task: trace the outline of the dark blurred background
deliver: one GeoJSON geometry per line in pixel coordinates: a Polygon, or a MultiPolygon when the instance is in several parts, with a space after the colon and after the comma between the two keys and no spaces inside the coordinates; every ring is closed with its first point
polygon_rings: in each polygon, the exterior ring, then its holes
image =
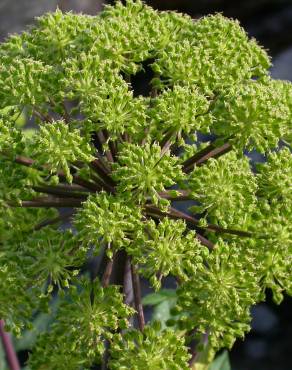
{"type": "MultiPolygon", "coordinates": [[[[221,12],[226,16],[238,19],[251,37],[255,37],[261,45],[265,47],[273,58],[273,64],[272,73],[275,78],[287,79],[292,80],[292,0],[245,0],[241,1],[227,0],[150,0],[145,2],[157,9],[164,10],[168,9],[186,13],[195,18],[214,12],[221,12]]],[[[280,306],[274,305],[269,295],[267,301],[253,308],[252,313],[253,317],[252,330],[246,337],[244,341],[238,341],[230,353],[232,370],[292,370],[292,299],[287,297],[280,306]]],[[[0,0],[0,38],[1,42],[9,33],[19,32],[34,21],[34,18],[48,11],[53,11],[58,7],[62,10],[95,14],[101,10],[104,2],[96,0],[0,0]]],[[[106,3],[114,3],[113,0],[106,3]]]]}

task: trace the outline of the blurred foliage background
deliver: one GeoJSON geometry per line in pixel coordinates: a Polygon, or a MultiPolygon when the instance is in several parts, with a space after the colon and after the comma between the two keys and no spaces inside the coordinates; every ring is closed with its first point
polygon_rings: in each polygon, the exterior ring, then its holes
{"type": "MultiPolygon", "coordinates": [[[[292,79],[292,0],[242,0],[238,1],[230,0],[147,0],[146,3],[160,10],[174,10],[187,13],[194,18],[210,13],[221,12],[226,16],[239,19],[241,23],[251,37],[255,37],[269,52],[273,59],[274,66],[272,72],[275,78],[292,79]]],[[[229,355],[232,370],[292,370],[291,352],[292,348],[292,298],[287,298],[281,306],[275,306],[269,297],[266,303],[253,307],[253,328],[244,341],[238,341],[229,355]]],[[[102,9],[104,1],[97,0],[0,0],[0,40],[3,41],[8,34],[21,31],[35,20],[33,19],[48,11],[53,11],[58,7],[63,11],[83,12],[89,14],[95,14],[102,9]]],[[[147,318],[153,315],[157,318],[166,319],[173,301],[171,290],[159,295],[147,294],[151,293],[145,283],[144,290],[147,318]]],[[[23,365],[27,357],[28,350],[32,348],[37,333],[26,333],[22,339],[14,342],[20,359],[23,365]]],[[[227,353],[223,352],[211,370],[230,370],[227,353]]],[[[43,330],[49,323],[50,319],[46,314],[35,318],[39,330],[43,330]]],[[[0,345],[0,370],[6,370],[5,358],[0,345]]],[[[170,279],[166,288],[172,288],[172,283],[170,279]]],[[[108,5],[115,1],[107,1],[108,5]]]]}

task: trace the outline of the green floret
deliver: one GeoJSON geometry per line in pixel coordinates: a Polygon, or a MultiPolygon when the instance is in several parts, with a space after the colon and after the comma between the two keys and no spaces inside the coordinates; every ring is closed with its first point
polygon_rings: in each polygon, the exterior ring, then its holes
{"type": "Polygon", "coordinates": [[[269,154],[266,164],[258,164],[259,173],[257,177],[259,190],[258,191],[258,195],[263,198],[268,199],[272,201],[281,201],[286,203],[292,207],[292,168],[291,153],[288,148],[283,148],[278,152],[274,152],[269,154]]]}
{"type": "Polygon", "coordinates": [[[28,289],[30,286],[31,281],[27,279],[21,268],[17,263],[11,261],[5,262],[1,252],[0,259],[0,317],[5,318],[6,328],[7,331],[12,331],[17,336],[19,337],[24,328],[32,329],[30,321],[34,311],[41,306],[42,300],[41,292],[37,289],[33,288],[28,289]]]}
{"type": "Polygon", "coordinates": [[[0,157],[0,210],[2,206],[6,206],[11,203],[20,206],[22,201],[27,199],[31,199],[34,193],[31,187],[36,184],[40,180],[39,175],[35,169],[31,168],[26,168],[10,161],[5,157],[0,157]]]}
{"type": "Polygon", "coordinates": [[[223,95],[218,99],[212,112],[216,118],[216,122],[213,128],[214,133],[230,141],[234,146],[240,150],[246,148],[249,150],[255,149],[263,153],[272,148],[276,147],[281,137],[284,137],[288,132],[290,126],[289,121],[291,117],[291,111],[287,103],[287,90],[285,85],[280,81],[265,80],[264,82],[252,81],[235,87],[225,95],[223,95]]]}
{"type": "Polygon", "coordinates": [[[112,134],[110,140],[116,140],[122,138],[124,133],[128,133],[129,137],[135,139],[143,136],[146,125],[147,111],[147,99],[141,97],[133,98],[133,91],[129,90],[128,84],[119,76],[115,76],[114,78],[100,81],[96,86],[96,90],[95,94],[91,94],[88,98],[84,98],[81,107],[82,112],[85,113],[91,122],[90,128],[94,131],[105,129],[112,134]]]}
{"type": "Polygon", "coordinates": [[[54,84],[58,75],[52,66],[47,65],[40,61],[29,58],[19,58],[11,59],[8,57],[3,57],[1,61],[0,70],[0,107],[3,108],[7,106],[18,106],[22,107],[27,106],[33,111],[37,106],[40,111],[45,110],[45,106],[49,101],[49,97],[54,95],[53,90],[54,84]]]}
{"type": "Polygon", "coordinates": [[[0,113],[0,153],[5,153],[12,156],[22,151],[24,144],[22,138],[23,136],[21,130],[16,126],[15,122],[19,114],[17,114],[15,110],[11,107],[6,113],[2,115],[0,113]]]}
{"type": "Polygon", "coordinates": [[[155,72],[162,76],[162,81],[155,79],[158,86],[164,85],[183,84],[193,84],[199,87],[203,93],[211,96],[223,91],[229,87],[250,79],[254,77],[260,77],[267,74],[267,70],[270,66],[269,58],[263,49],[257,45],[254,40],[249,40],[246,34],[237,21],[230,20],[219,14],[205,17],[195,22],[193,29],[193,36],[191,42],[187,39],[179,43],[170,43],[159,55],[153,66],[155,72]]]}
{"type": "Polygon", "coordinates": [[[156,324],[151,326],[146,326],[143,333],[136,330],[131,330],[123,335],[119,334],[114,335],[110,351],[112,357],[109,364],[109,368],[112,370],[124,370],[128,369],[137,370],[143,369],[148,370],[185,370],[189,369],[188,362],[190,356],[184,344],[184,340],[174,332],[169,330],[161,331],[159,325],[156,324]]]}
{"type": "MultiPolygon", "coordinates": [[[[62,66],[64,69],[64,74],[63,83],[67,90],[62,94],[72,100],[77,99],[82,110],[94,103],[96,96],[99,96],[99,90],[106,81],[108,83],[110,92],[110,86],[113,88],[120,85],[125,85],[125,81],[118,74],[118,69],[114,68],[111,60],[103,60],[98,54],[91,50],[87,53],[83,52],[78,55],[78,57],[71,58],[62,62],[62,66]]],[[[100,91],[106,96],[104,90],[100,91]]]]}
{"type": "Polygon", "coordinates": [[[102,193],[90,196],[87,201],[83,204],[83,208],[76,214],[74,223],[78,231],[78,236],[81,242],[87,245],[91,244],[94,245],[97,253],[102,243],[110,244],[110,248],[106,251],[110,257],[113,251],[114,250],[125,247],[130,243],[131,237],[140,227],[140,222],[141,216],[140,209],[130,205],[126,202],[112,195],[108,195],[102,191],[102,193]]]}
{"type": "Polygon", "coordinates": [[[244,258],[237,249],[235,244],[226,245],[222,242],[215,246],[213,251],[209,253],[204,262],[195,272],[187,282],[183,284],[178,290],[178,303],[177,312],[181,314],[181,322],[184,327],[189,330],[196,329],[198,334],[208,333],[208,339],[211,348],[217,350],[222,347],[226,347],[231,348],[234,342],[237,337],[243,337],[245,332],[249,331],[251,318],[249,313],[250,307],[253,304],[259,299],[260,293],[255,266],[248,261],[250,257],[247,252],[244,258]]]}
{"type": "Polygon", "coordinates": [[[165,218],[157,226],[153,220],[144,223],[144,232],[138,236],[136,240],[127,248],[128,253],[134,257],[135,263],[141,266],[140,270],[143,276],[149,278],[153,286],[157,291],[161,286],[161,279],[170,274],[177,277],[184,282],[202,262],[202,258],[205,248],[197,241],[194,230],[187,232],[185,223],[181,221],[176,221],[165,218]]]}
{"type": "Polygon", "coordinates": [[[158,12],[138,1],[127,0],[125,7],[119,0],[114,7],[107,6],[101,16],[102,20],[100,27],[100,33],[96,48],[98,52],[103,58],[113,60],[115,65],[123,71],[129,74],[134,74],[141,69],[141,62],[154,56],[160,37],[161,25],[158,12]]]}
{"type": "Polygon", "coordinates": [[[291,202],[280,204],[274,202],[270,204],[265,200],[259,203],[250,228],[253,231],[265,235],[260,239],[251,241],[247,240],[243,245],[243,254],[247,247],[253,255],[254,262],[258,267],[258,274],[261,284],[261,288],[263,292],[267,289],[271,289],[273,294],[273,298],[276,303],[280,304],[284,297],[285,292],[290,295],[292,294],[292,281],[291,277],[292,271],[292,243],[291,239],[292,231],[292,209],[291,202]]]}
{"type": "Polygon", "coordinates": [[[161,203],[166,204],[160,199],[159,192],[164,191],[166,187],[170,187],[183,178],[183,174],[177,158],[170,155],[169,150],[163,153],[161,147],[155,143],[153,145],[147,144],[143,146],[132,144],[124,144],[119,153],[118,163],[114,167],[113,178],[119,182],[118,189],[120,193],[126,192],[140,203],[144,203],[149,196],[155,204],[161,203]]]}
{"type": "Polygon", "coordinates": [[[210,103],[205,96],[201,94],[197,88],[188,86],[174,86],[173,90],[169,89],[164,90],[153,102],[153,107],[150,112],[150,115],[153,121],[152,135],[157,137],[160,141],[167,134],[179,139],[184,135],[189,135],[197,131],[203,131],[207,132],[212,122],[212,117],[209,113],[209,109],[210,103]]]}
{"type": "MultiPolygon", "coordinates": [[[[22,245],[15,245],[18,251],[17,260],[24,265],[24,273],[33,280],[36,279],[35,284],[41,287],[48,282],[48,289],[49,293],[55,285],[60,289],[67,288],[71,279],[78,273],[78,269],[85,262],[86,254],[79,246],[77,241],[70,230],[64,231],[60,231],[47,227],[33,233],[26,240],[22,241],[22,245]]],[[[6,253],[9,255],[9,251],[6,253]]]]}
{"type": "Polygon", "coordinates": [[[29,364],[32,370],[36,370],[44,367],[49,370],[53,370],[57,368],[61,370],[75,370],[84,366],[88,368],[92,366],[95,361],[99,362],[104,351],[104,339],[110,339],[112,336],[111,332],[120,329],[126,329],[128,326],[128,317],[133,314],[134,310],[124,304],[122,294],[119,293],[117,286],[110,286],[106,288],[102,288],[97,281],[91,282],[84,277],[80,282],[80,287],[72,286],[64,299],[60,304],[56,318],[56,320],[52,326],[51,331],[41,334],[37,344],[36,350],[29,360],[29,364]]]}
{"type": "Polygon", "coordinates": [[[89,162],[94,159],[93,150],[86,137],[82,136],[81,132],[77,129],[71,129],[64,121],[56,121],[49,124],[44,124],[40,127],[40,131],[35,135],[35,139],[32,145],[33,147],[33,155],[36,159],[38,164],[43,165],[49,165],[51,173],[57,172],[63,169],[67,180],[70,184],[72,181],[72,176],[70,172],[70,165],[79,160],[85,162],[89,162]]]}
{"type": "Polygon", "coordinates": [[[249,213],[256,207],[256,199],[255,195],[257,187],[256,180],[251,170],[248,158],[244,157],[238,158],[235,152],[231,152],[217,159],[211,159],[203,166],[195,168],[189,177],[189,186],[192,192],[192,197],[199,202],[199,205],[191,207],[191,211],[199,213],[205,212],[206,216],[213,222],[217,223],[225,227],[233,225],[244,226],[248,218],[249,213]]]}
{"type": "Polygon", "coordinates": [[[52,208],[12,208],[4,207],[1,209],[0,207],[0,245],[2,244],[9,248],[9,246],[22,241],[31,233],[35,226],[46,220],[57,216],[57,211],[52,208]]]}
{"type": "Polygon", "coordinates": [[[54,66],[61,64],[64,60],[78,55],[84,50],[88,50],[92,42],[91,31],[96,23],[98,23],[99,18],[98,16],[94,17],[89,15],[69,13],[65,14],[58,9],[55,12],[49,13],[37,18],[36,24],[30,31],[21,35],[22,40],[21,51],[27,55],[46,64],[54,66]]]}
{"type": "Polygon", "coordinates": [[[120,69],[127,74],[135,74],[143,68],[141,63],[157,56],[158,51],[162,51],[170,42],[179,42],[187,37],[192,39],[192,30],[193,22],[190,17],[172,12],[158,12],[147,6],[141,0],[127,0],[125,6],[118,0],[114,6],[106,6],[101,15],[101,22],[99,23],[97,40],[94,45],[95,52],[105,59],[112,60],[114,66],[120,69]]]}

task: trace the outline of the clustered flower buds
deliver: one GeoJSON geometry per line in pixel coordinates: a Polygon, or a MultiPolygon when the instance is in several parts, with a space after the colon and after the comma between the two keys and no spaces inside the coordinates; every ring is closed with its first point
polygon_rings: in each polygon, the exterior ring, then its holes
{"type": "Polygon", "coordinates": [[[0,316],[5,321],[6,328],[21,336],[24,330],[31,328],[33,313],[52,311],[53,325],[39,335],[29,360],[30,369],[67,370],[88,369],[101,363],[104,369],[187,369],[197,362],[205,370],[219,349],[230,346],[250,329],[250,307],[265,299],[266,289],[272,290],[275,303],[281,303],[285,293],[292,295],[292,168],[291,153],[292,83],[271,79],[269,70],[271,63],[266,51],[247,35],[238,22],[216,14],[196,20],[174,12],[158,12],[136,0],[127,0],[124,5],[119,1],[95,16],[57,12],[44,15],[27,32],[9,37],[0,47],[0,316]],[[158,292],[169,275],[177,284],[171,318],[164,326],[154,322],[145,323],[141,296],[140,277],[144,278],[158,292]],[[136,87],[137,79],[145,70],[150,71],[149,94],[140,95],[136,87]],[[19,126],[18,117],[24,114],[34,121],[36,129],[28,130],[19,126]],[[252,163],[247,153],[254,149],[265,155],[266,164],[252,163]],[[97,256],[100,262],[88,275],[88,259],[97,256]],[[193,343],[197,343],[197,356],[192,355],[193,343]]]}

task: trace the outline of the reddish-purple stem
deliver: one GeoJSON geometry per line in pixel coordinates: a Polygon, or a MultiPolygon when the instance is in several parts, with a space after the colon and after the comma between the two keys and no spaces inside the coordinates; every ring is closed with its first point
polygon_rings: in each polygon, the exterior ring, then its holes
{"type": "Polygon", "coordinates": [[[68,123],[70,122],[71,118],[65,102],[62,102],[62,106],[64,111],[63,117],[65,122],[68,123]]]}
{"type": "Polygon", "coordinates": [[[44,114],[35,110],[33,112],[35,116],[39,118],[41,121],[46,122],[51,122],[49,123],[53,122],[53,118],[47,114],[44,114]]]}
{"type": "Polygon", "coordinates": [[[20,365],[12,342],[10,334],[5,331],[5,325],[4,320],[0,320],[0,335],[3,347],[6,357],[8,365],[10,369],[11,370],[20,370],[20,365]]]}
{"type": "Polygon", "coordinates": [[[96,159],[90,163],[91,166],[104,181],[104,182],[109,184],[113,186],[116,184],[114,180],[109,176],[107,171],[105,169],[103,164],[100,159],[96,159]]]}
{"type": "MultiPolygon", "coordinates": [[[[97,136],[99,140],[102,145],[106,142],[106,137],[104,133],[104,131],[99,131],[98,133],[97,131],[97,136]]],[[[106,157],[109,162],[114,162],[114,160],[112,154],[110,150],[106,150],[105,153],[106,157]]]]}
{"type": "Polygon", "coordinates": [[[63,208],[70,207],[80,207],[82,202],[81,201],[81,200],[70,198],[51,198],[47,197],[45,198],[39,198],[32,200],[23,201],[19,204],[11,202],[7,203],[12,207],[51,207],[60,208],[65,207],[63,208]]]}
{"type": "Polygon", "coordinates": [[[130,306],[132,305],[134,298],[133,291],[133,287],[131,269],[131,260],[129,256],[127,256],[125,266],[124,276],[123,287],[124,300],[125,304],[129,305],[130,306]]]}
{"type": "Polygon", "coordinates": [[[171,133],[166,134],[164,138],[160,144],[161,148],[161,156],[162,156],[169,150],[173,143],[173,140],[172,140],[175,133],[171,132],[171,133]]]}
{"type": "Polygon", "coordinates": [[[68,187],[68,190],[64,189],[61,189],[56,186],[34,186],[31,188],[37,192],[54,195],[58,197],[63,196],[61,197],[70,198],[74,198],[82,200],[84,200],[87,198],[88,194],[84,193],[80,193],[75,191],[70,191],[70,187],[68,187]]]}
{"type": "Polygon", "coordinates": [[[226,153],[230,151],[232,148],[231,144],[227,143],[226,143],[220,147],[215,148],[212,144],[198,153],[197,153],[186,161],[184,162],[183,171],[186,173],[190,173],[194,166],[199,166],[206,162],[208,159],[213,158],[217,158],[226,153]]]}
{"type": "Polygon", "coordinates": [[[134,296],[135,306],[137,313],[139,329],[143,331],[145,326],[145,322],[143,308],[141,296],[141,291],[140,280],[139,276],[137,272],[136,266],[132,263],[131,267],[132,275],[133,288],[134,296]]]}
{"type": "Polygon", "coordinates": [[[17,163],[28,167],[32,166],[35,162],[33,159],[22,156],[18,156],[13,160],[17,163]]]}
{"type": "Polygon", "coordinates": [[[208,146],[196,153],[191,157],[184,161],[183,166],[185,167],[189,167],[187,166],[194,164],[192,163],[197,163],[195,162],[209,153],[215,148],[214,144],[209,144],[208,146]]]}
{"type": "MultiPolygon", "coordinates": [[[[87,189],[91,190],[95,192],[100,191],[100,187],[99,185],[83,179],[76,175],[73,175],[73,183],[77,184],[87,189]]],[[[17,163],[26,166],[30,167],[34,165],[36,163],[33,159],[22,156],[18,156],[13,160],[17,163]]],[[[60,171],[57,174],[61,180],[66,180],[66,176],[64,172],[60,171]]],[[[38,169],[42,170],[42,167],[38,169]]]]}
{"type": "Polygon", "coordinates": [[[149,209],[150,213],[153,213],[159,215],[166,216],[173,219],[182,219],[191,224],[192,224],[198,228],[204,230],[213,231],[217,233],[223,233],[241,236],[242,237],[251,237],[254,235],[250,232],[241,230],[233,229],[226,229],[216,225],[210,224],[205,225],[207,226],[200,226],[199,220],[191,216],[172,207],[169,208],[169,212],[163,212],[158,208],[154,206],[150,205],[145,206],[147,213],[149,209]]]}
{"type": "Polygon", "coordinates": [[[112,272],[113,268],[113,258],[109,259],[108,257],[108,259],[104,273],[102,279],[102,285],[103,287],[107,287],[109,285],[112,272]]]}
{"type": "Polygon", "coordinates": [[[213,249],[215,245],[208,239],[203,236],[197,232],[196,233],[196,238],[200,241],[202,245],[204,245],[211,250],[213,249]]]}

